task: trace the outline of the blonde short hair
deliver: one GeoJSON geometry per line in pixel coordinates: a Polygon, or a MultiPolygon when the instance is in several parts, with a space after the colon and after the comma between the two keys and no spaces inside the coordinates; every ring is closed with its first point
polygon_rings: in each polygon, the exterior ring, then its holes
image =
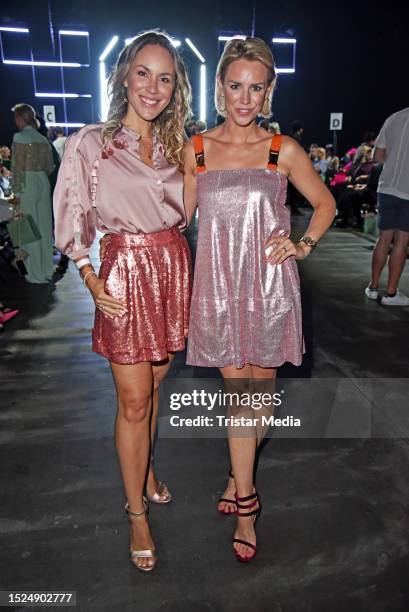
{"type": "Polygon", "coordinates": [[[317,154],[320,158],[321,159],[326,159],[327,155],[326,149],[322,147],[318,147],[317,150],[317,154]]]}
{"type": "Polygon", "coordinates": [[[223,83],[228,68],[235,60],[244,59],[251,61],[258,61],[266,67],[267,71],[267,80],[270,90],[260,113],[263,117],[268,118],[271,116],[271,104],[277,77],[274,58],[268,45],[262,39],[253,37],[247,37],[246,40],[235,38],[227,42],[225,46],[217,67],[216,74],[215,99],[215,105],[219,114],[225,117],[225,109],[221,108],[220,100],[221,96],[219,90],[217,82],[217,76],[223,83]]]}

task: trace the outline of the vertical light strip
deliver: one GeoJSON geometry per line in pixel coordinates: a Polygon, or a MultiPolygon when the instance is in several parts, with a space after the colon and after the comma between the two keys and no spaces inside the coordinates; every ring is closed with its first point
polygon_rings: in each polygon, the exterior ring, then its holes
{"type": "Polygon", "coordinates": [[[101,121],[106,121],[108,115],[109,105],[109,101],[107,87],[107,83],[106,66],[105,61],[109,54],[113,49],[116,45],[119,40],[119,36],[114,35],[109,42],[99,57],[99,75],[100,97],[100,113],[101,121]]]}
{"type": "Polygon", "coordinates": [[[206,66],[204,63],[200,65],[200,121],[206,121],[206,97],[207,93],[206,88],[206,66]]]}
{"type": "Polygon", "coordinates": [[[105,62],[101,61],[99,64],[99,69],[100,91],[100,105],[101,121],[106,121],[108,115],[109,103],[107,91],[107,86],[106,69],[105,62]]]}

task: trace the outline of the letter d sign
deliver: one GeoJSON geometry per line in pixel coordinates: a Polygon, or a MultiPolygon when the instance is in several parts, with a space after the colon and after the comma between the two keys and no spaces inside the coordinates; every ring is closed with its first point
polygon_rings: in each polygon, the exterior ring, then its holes
{"type": "Polygon", "coordinates": [[[331,113],[330,118],[330,130],[334,131],[335,130],[342,130],[343,113],[331,113]]]}

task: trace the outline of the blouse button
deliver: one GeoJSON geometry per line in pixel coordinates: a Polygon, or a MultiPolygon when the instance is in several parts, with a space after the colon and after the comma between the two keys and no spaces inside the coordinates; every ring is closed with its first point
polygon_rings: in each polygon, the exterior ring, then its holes
{"type": "Polygon", "coordinates": [[[157,181],[158,186],[160,184],[162,184],[162,182],[159,178],[157,181]]]}

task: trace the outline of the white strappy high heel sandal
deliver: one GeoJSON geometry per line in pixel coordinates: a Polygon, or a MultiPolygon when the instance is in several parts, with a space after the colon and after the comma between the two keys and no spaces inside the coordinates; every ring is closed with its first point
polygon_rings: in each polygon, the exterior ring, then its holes
{"type": "MultiPolygon", "coordinates": [[[[137,569],[141,571],[147,572],[153,570],[156,564],[157,560],[154,549],[148,549],[144,550],[130,550],[130,559],[137,569]],[[152,563],[146,566],[142,566],[138,563],[138,559],[142,558],[148,558],[152,559],[152,563]]],[[[143,497],[144,510],[137,512],[132,512],[129,508],[129,503],[126,503],[125,508],[125,512],[129,515],[135,516],[148,515],[148,505],[146,497],[143,497]]]]}

